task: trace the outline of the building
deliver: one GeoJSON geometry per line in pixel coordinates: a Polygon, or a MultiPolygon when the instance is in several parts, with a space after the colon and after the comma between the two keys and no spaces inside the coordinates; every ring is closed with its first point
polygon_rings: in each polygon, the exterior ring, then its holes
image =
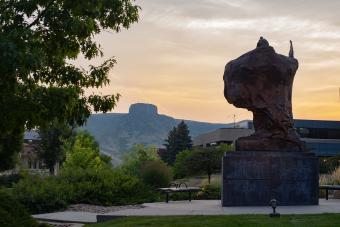
{"type": "Polygon", "coordinates": [[[301,136],[302,140],[306,142],[307,149],[313,152],[317,155],[321,157],[328,157],[333,156],[340,155],[340,121],[332,121],[310,120],[304,120],[296,119],[295,122],[295,127],[297,131],[301,136]]]}
{"type": "MultiPolygon", "coordinates": [[[[23,146],[22,150],[19,154],[19,160],[18,167],[19,169],[28,170],[31,172],[33,172],[48,173],[49,171],[44,163],[39,157],[37,152],[37,148],[40,140],[39,134],[36,131],[32,130],[30,131],[26,131],[24,134],[23,146]]],[[[59,163],[57,163],[54,168],[55,172],[56,175],[59,169],[59,163]]]]}
{"type": "Polygon", "coordinates": [[[198,146],[205,147],[216,146],[222,144],[233,144],[237,138],[241,137],[248,136],[252,134],[254,131],[253,129],[243,128],[221,128],[210,132],[199,135],[193,139],[193,146],[198,146]]]}
{"type": "Polygon", "coordinates": [[[37,153],[37,149],[39,141],[40,141],[39,135],[36,131],[30,130],[32,131],[26,131],[24,134],[23,145],[22,150],[19,154],[19,161],[18,166],[20,169],[29,170],[36,170],[43,169],[43,163],[39,158],[37,153]]]}
{"type": "MultiPolygon", "coordinates": [[[[305,141],[307,149],[314,153],[318,156],[323,157],[328,157],[333,156],[340,155],[340,121],[305,120],[297,119],[294,121],[295,127],[297,131],[301,137],[301,140],[305,141]]],[[[251,135],[254,131],[253,122],[248,120],[242,121],[235,124],[235,128],[224,128],[218,129],[214,131],[199,135],[193,139],[194,146],[202,146],[204,147],[218,145],[222,143],[232,144],[240,137],[247,136],[251,135]]]]}

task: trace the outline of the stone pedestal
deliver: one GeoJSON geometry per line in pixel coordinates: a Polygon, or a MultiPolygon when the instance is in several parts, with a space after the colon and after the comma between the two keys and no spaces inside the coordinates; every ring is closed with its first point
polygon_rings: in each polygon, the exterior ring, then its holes
{"type": "Polygon", "coordinates": [[[278,206],[293,205],[318,205],[318,193],[319,165],[318,158],[311,153],[303,152],[267,151],[238,151],[236,152],[227,152],[223,158],[222,169],[222,206],[269,206],[270,199],[277,199],[278,206]]]}

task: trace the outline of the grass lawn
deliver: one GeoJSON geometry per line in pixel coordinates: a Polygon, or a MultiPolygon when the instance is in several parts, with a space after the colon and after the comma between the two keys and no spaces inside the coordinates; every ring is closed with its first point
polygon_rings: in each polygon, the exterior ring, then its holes
{"type": "Polygon", "coordinates": [[[113,226],[116,227],[120,226],[124,227],[135,226],[156,226],[154,227],[177,226],[209,227],[220,226],[226,227],[233,226],[247,226],[251,227],[256,226],[272,226],[276,227],[287,226],[296,226],[300,227],[307,226],[307,227],[318,226],[331,227],[340,226],[340,214],[321,214],[317,215],[284,215],[278,218],[271,218],[265,215],[242,215],[220,216],[173,216],[161,217],[157,216],[151,217],[132,217],[120,218],[107,222],[90,225],[86,225],[86,227],[109,227],[113,226]]]}

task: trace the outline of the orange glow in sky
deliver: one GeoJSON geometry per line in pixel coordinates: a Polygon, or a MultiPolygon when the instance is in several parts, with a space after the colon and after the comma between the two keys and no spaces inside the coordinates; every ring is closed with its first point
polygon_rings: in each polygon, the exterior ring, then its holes
{"type": "Polygon", "coordinates": [[[340,13],[340,1],[336,0],[323,1],[309,0],[289,0],[283,1],[261,0],[197,0],[193,1],[181,0],[141,0],[135,2],[142,7],[139,23],[135,24],[128,30],[124,30],[119,33],[105,31],[96,38],[101,45],[105,58],[89,62],[79,59],[78,64],[96,64],[111,56],[115,56],[118,63],[110,74],[111,84],[99,90],[103,94],[121,93],[122,97],[117,107],[113,112],[127,112],[130,105],[137,102],[151,103],[157,105],[160,113],[183,119],[225,123],[233,121],[233,114],[236,114],[236,120],[251,119],[251,113],[242,109],[238,109],[227,103],[223,96],[223,82],[222,78],[225,64],[229,61],[254,48],[260,36],[264,36],[278,53],[287,55],[289,50],[289,39],[293,40],[295,55],[300,64],[295,79],[293,91],[293,108],[294,118],[340,120],[340,102],[339,98],[340,76],[340,13]]]}

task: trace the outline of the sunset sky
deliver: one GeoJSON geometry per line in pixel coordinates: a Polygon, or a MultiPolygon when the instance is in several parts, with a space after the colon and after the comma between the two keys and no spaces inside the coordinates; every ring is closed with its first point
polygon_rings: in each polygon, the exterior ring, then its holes
{"type": "Polygon", "coordinates": [[[141,6],[140,21],[127,30],[117,33],[105,31],[96,38],[102,47],[105,57],[87,63],[79,59],[78,64],[96,64],[111,56],[115,56],[118,63],[110,74],[111,84],[99,91],[104,94],[119,93],[123,96],[114,112],[127,112],[129,105],[140,101],[157,105],[160,113],[183,119],[225,123],[234,121],[232,115],[236,113],[236,120],[251,119],[251,113],[242,109],[238,109],[227,103],[223,96],[223,82],[222,78],[225,64],[229,61],[254,48],[260,36],[264,36],[278,53],[287,55],[289,50],[289,39],[294,41],[295,57],[299,59],[300,66],[295,78],[293,93],[293,108],[294,118],[340,120],[340,102],[339,98],[340,76],[340,0],[287,0],[283,1],[265,0],[140,0],[136,3],[141,6]]]}

